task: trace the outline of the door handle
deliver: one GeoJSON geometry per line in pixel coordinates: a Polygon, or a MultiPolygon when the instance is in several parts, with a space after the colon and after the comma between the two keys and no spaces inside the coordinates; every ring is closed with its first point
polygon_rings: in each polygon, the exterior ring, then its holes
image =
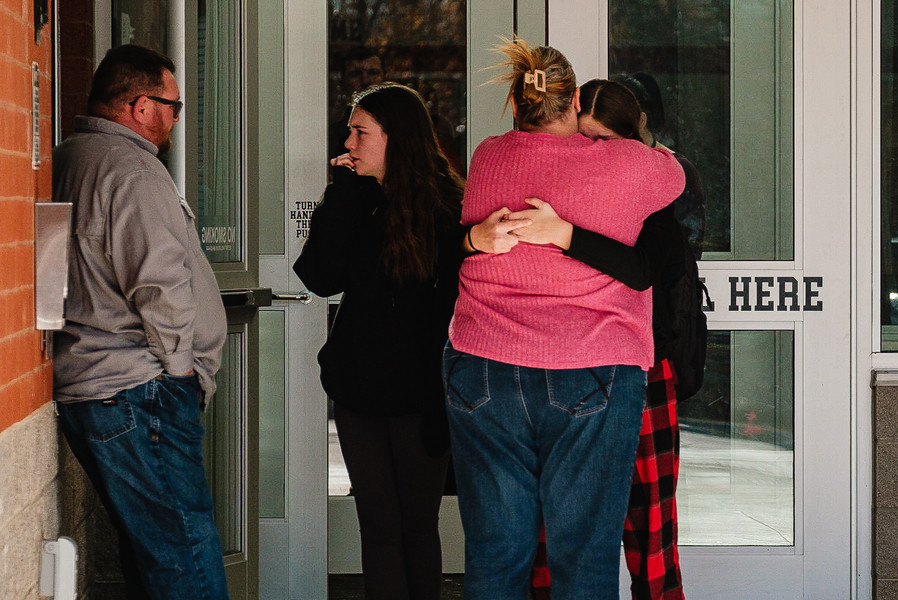
{"type": "Polygon", "coordinates": [[[312,300],[312,295],[307,289],[295,294],[277,292],[272,294],[272,298],[275,300],[296,301],[304,305],[310,304],[312,300]]]}
{"type": "Polygon", "coordinates": [[[249,288],[247,289],[237,289],[221,290],[221,297],[225,308],[240,307],[257,308],[271,305],[272,293],[270,288],[249,288]]]}

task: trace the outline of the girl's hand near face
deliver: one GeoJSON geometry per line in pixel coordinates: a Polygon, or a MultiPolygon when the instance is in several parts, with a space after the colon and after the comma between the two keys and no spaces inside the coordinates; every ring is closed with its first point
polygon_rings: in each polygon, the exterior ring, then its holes
{"type": "Polygon", "coordinates": [[[347,167],[354,170],[354,162],[349,153],[346,153],[333,158],[329,161],[332,166],[342,166],[347,167]]]}
{"type": "Polygon", "coordinates": [[[505,218],[515,220],[530,220],[531,224],[516,229],[511,233],[519,240],[534,244],[553,244],[564,250],[569,250],[573,228],[572,224],[559,217],[551,205],[537,198],[528,198],[524,201],[535,208],[526,210],[508,213],[505,218]]]}

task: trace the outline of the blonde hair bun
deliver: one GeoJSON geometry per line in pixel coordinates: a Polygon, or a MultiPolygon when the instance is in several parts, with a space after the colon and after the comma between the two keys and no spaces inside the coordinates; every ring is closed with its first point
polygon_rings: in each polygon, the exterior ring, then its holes
{"type": "Polygon", "coordinates": [[[554,48],[547,46],[532,48],[521,38],[510,39],[502,38],[502,43],[493,49],[506,57],[496,68],[507,68],[507,72],[494,78],[491,82],[510,82],[510,88],[506,98],[505,109],[513,99],[517,108],[517,118],[519,122],[536,125],[556,120],[566,111],[576,90],[576,78],[570,63],[562,53],[554,48]]]}

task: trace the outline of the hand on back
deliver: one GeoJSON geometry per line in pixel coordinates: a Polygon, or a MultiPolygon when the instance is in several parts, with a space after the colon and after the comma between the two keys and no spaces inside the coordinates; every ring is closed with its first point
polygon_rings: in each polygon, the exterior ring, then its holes
{"type": "Polygon", "coordinates": [[[531,224],[516,228],[511,233],[517,240],[539,245],[553,244],[565,250],[570,247],[572,229],[572,225],[558,216],[550,204],[538,198],[528,198],[524,201],[535,208],[507,213],[504,217],[511,221],[518,222],[524,220],[531,224]]]}

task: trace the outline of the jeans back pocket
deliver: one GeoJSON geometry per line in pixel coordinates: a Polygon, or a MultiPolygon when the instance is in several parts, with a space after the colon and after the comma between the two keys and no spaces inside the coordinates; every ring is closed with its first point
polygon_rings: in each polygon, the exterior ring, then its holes
{"type": "Polygon", "coordinates": [[[596,413],[605,409],[610,395],[615,373],[615,365],[599,367],[578,369],[552,370],[546,370],[547,387],[550,405],[562,410],[575,417],[585,416],[596,413]]]}
{"type": "Polygon", "coordinates": [[[490,399],[489,392],[488,361],[480,357],[457,351],[448,344],[444,350],[442,372],[446,391],[447,405],[453,408],[470,413],[485,405],[490,399]]]}

